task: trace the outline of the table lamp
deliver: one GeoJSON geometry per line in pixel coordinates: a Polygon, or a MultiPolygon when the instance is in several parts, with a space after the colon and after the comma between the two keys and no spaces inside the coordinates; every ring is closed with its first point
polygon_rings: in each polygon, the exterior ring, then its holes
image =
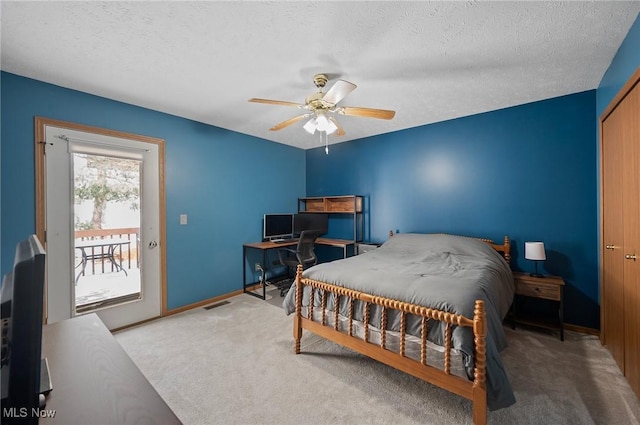
{"type": "Polygon", "coordinates": [[[525,242],[525,259],[533,260],[535,264],[535,273],[531,273],[530,275],[536,277],[544,277],[542,274],[538,273],[538,261],[546,260],[546,256],[543,242],[525,242]]]}

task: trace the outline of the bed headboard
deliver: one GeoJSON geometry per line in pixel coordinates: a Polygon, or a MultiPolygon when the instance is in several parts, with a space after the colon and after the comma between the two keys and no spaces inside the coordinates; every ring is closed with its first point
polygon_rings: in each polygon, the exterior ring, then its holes
{"type": "MultiPolygon", "coordinates": [[[[460,235],[452,235],[457,236],[468,237],[474,239],[480,240],[490,245],[503,256],[508,264],[510,264],[511,257],[510,250],[511,243],[508,235],[505,235],[502,244],[496,244],[493,240],[485,238],[480,238],[468,236],[460,235]]],[[[389,230],[389,237],[392,237],[394,234],[393,230],[389,230]]],[[[445,233],[439,233],[442,234],[447,234],[445,233]]]]}
{"type": "Polygon", "coordinates": [[[502,254],[508,264],[510,264],[511,255],[510,252],[510,248],[511,244],[509,236],[505,235],[503,240],[503,244],[495,244],[492,240],[486,239],[480,239],[483,241],[491,245],[495,249],[502,254]]]}

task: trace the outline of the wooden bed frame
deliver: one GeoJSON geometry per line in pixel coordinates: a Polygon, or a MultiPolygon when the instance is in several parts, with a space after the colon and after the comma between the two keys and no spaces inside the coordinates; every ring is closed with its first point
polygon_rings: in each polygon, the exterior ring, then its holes
{"type": "MultiPolygon", "coordinates": [[[[484,304],[481,300],[476,300],[473,318],[386,298],[375,296],[365,293],[302,277],[303,267],[298,265],[296,276],[296,308],[294,319],[293,334],[295,342],[294,352],[299,355],[303,328],[323,337],[387,365],[442,388],[472,401],[473,423],[477,425],[484,425],[487,421],[486,368],[486,339],[487,325],[484,304]],[[474,336],[475,364],[473,381],[451,373],[451,343],[452,325],[472,328],[474,336]],[[444,364],[442,369],[427,363],[427,319],[436,320],[445,323],[444,348],[444,364]],[[405,356],[406,334],[406,318],[409,313],[422,318],[422,333],[420,339],[420,361],[405,356]],[[348,297],[349,301],[348,316],[348,332],[339,330],[338,308],[329,313],[334,315],[333,326],[328,325],[326,319],[328,294],[334,294],[335,300],[334,305],[339,305],[339,297],[348,297]],[[392,351],[386,346],[386,329],[387,313],[389,309],[400,311],[400,339],[398,352],[392,351]],[[369,305],[377,305],[381,307],[380,344],[369,343],[369,305]],[[314,320],[313,303],[307,308],[306,318],[302,313],[302,297],[304,285],[310,288],[310,301],[315,298],[314,291],[319,290],[321,299],[321,320],[314,320]],[[363,305],[364,340],[356,336],[353,331],[354,317],[354,300],[360,300],[363,305]]],[[[507,262],[510,263],[510,239],[505,235],[503,244],[496,244],[488,239],[479,239],[489,244],[503,255],[507,262]]]]}

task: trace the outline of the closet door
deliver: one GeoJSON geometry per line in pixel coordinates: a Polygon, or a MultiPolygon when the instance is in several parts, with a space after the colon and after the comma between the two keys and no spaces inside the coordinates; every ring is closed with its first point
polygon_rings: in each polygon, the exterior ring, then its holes
{"type": "Polygon", "coordinates": [[[623,183],[623,147],[622,116],[620,111],[617,107],[602,123],[602,220],[603,242],[602,259],[603,274],[602,279],[602,315],[601,334],[602,342],[610,351],[620,369],[624,372],[624,322],[624,282],[623,278],[624,262],[623,248],[624,240],[623,215],[623,195],[622,191],[623,183]]]}
{"type": "Polygon", "coordinates": [[[624,242],[624,305],[625,323],[624,338],[625,348],[624,352],[625,364],[624,373],[629,383],[636,393],[640,397],[640,123],[638,119],[640,108],[640,87],[637,83],[635,88],[627,95],[618,108],[623,120],[622,135],[624,142],[623,178],[624,242]]]}

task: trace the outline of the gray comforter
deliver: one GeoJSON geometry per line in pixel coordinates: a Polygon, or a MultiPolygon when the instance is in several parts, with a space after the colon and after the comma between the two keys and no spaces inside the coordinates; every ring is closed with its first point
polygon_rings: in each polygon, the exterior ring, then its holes
{"type": "MultiPolygon", "coordinates": [[[[487,342],[487,398],[489,410],[494,410],[506,407],[514,403],[515,399],[499,353],[507,345],[502,323],[513,299],[514,291],[513,275],[506,261],[489,245],[476,239],[447,235],[425,234],[398,234],[390,239],[379,248],[360,255],[314,266],[304,272],[304,277],[326,282],[371,294],[463,315],[472,319],[475,300],[484,300],[488,325],[487,342]]],[[[452,334],[453,347],[462,353],[467,374],[471,377],[474,363],[473,334],[470,328],[455,327],[452,334]]],[[[436,344],[443,345],[442,326],[437,322],[428,324],[428,339],[436,344]]],[[[295,313],[295,290],[290,290],[282,304],[287,314],[295,313]]],[[[420,336],[420,320],[407,321],[407,333],[420,336]]],[[[399,330],[399,318],[390,314],[388,320],[388,329],[399,330]]],[[[379,326],[379,312],[372,312],[370,324],[379,326]]],[[[308,293],[303,299],[303,305],[308,305],[308,293]]],[[[334,309],[330,301],[327,308],[334,309]]],[[[340,310],[345,311],[346,306],[341,305],[340,310]]]]}

